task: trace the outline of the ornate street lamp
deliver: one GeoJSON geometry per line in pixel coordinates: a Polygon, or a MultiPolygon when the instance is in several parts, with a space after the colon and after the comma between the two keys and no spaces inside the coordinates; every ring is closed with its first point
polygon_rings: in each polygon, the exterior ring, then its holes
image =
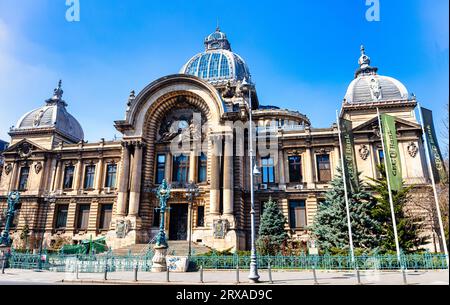
{"type": "Polygon", "coordinates": [[[200,192],[198,187],[195,183],[191,181],[187,186],[186,193],[186,199],[188,200],[190,208],[189,227],[189,235],[188,256],[190,259],[191,255],[192,231],[193,223],[192,225],[193,219],[193,207],[195,198],[199,196],[200,192]]]}
{"type": "Polygon", "coordinates": [[[13,220],[16,208],[18,203],[19,203],[20,197],[20,193],[17,191],[13,191],[8,195],[7,202],[8,206],[6,215],[6,219],[5,228],[0,238],[0,245],[3,245],[9,247],[11,244],[11,239],[9,235],[10,231],[11,224],[13,220]]]}
{"type": "Polygon", "coordinates": [[[165,232],[165,212],[167,208],[167,202],[170,197],[170,193],[171,191],[169,186],[168,185],[166,180],[164,179],[161,184],[158,188],[156,192],[156,195],[159,200],[160,219],[160,225],[159,232],[156,239],[156,246],[161,247],[168,247],[165,232]]]}
{"type": "Polygon", "coordinates": [[[249,141],[250,179],[251,210],[250,212],[251,218],[251,248],[250,267],[249,278],[250,282],[254,283],[258,282],[260,277],[258,274],[257,260],[256,251],[256,244],[255,237],[256,239],[255,224],[255,217],[254,194],[254,176],[259,175],[260,171],[254,163],[253,148],[253,132],[252,125],[253,127],[252,114],[252,105],[251,96],[253,84],[248,83],[245,78],[241,84],[241,88],[248,91],[248,103],[247,103],[249,115],[249,141]]]}
{"type": "Polygon", "coordinates": [[[165,212],[167,208],[167,202],[170,197],[170,188],[166,180],[164,179],[161,184],[156,191],[156,196],[159,200],[160,220],[160,225],[159,232],[156,239],[156,244],[154,248],[155,252],[152,261],[152,272],[161,272],[167,270],[166,260],[167,250],[168,246],[165,233],[165,212]]]}

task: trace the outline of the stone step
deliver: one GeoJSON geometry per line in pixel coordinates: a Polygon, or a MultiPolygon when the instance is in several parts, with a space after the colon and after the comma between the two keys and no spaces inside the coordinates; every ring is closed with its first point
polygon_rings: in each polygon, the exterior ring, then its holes
{"type": "MultiPolygon", "coordinates": [[[[149,247],[153,247],[155,245],[143,244],[135,244],[129,246],[113,250],[113,254],[121,256],[122,255],[126,255],[130,253],[133,255],[144,254],[149,247]]],[[[189,243],[186,241],[168,241],[169,248],[168,249],[168,253],[177,255],[182,256],[188,255],[189,243]]],[[[211,248],[191,242],[192,252],[195,254],[203,254],[209,252],[211,248]]]]}

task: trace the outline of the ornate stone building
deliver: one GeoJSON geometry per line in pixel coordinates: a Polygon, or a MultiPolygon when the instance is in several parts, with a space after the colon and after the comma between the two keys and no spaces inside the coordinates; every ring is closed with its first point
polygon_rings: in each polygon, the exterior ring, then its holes
{"type": "MultiPolygon", "coordinates": [[[[22,199],[12,232],[16,246],[24,242],[19,236],[25,227],[28,231],[27,243],[32,249],[50,245],[60,236],[76,242],[91,237],[106,236],[108,244],[114,248],[149,242],[156,235],[159,224],[158,204],[153,191],[165,178],[171,183],[172,191],[166,221],[169,240],[186,240],[192,230],[192,241],[218,249],[248,249],[250,241],[250,210],[248,140],[248,104],[252,106],[258,147],[255,159],[261,173],[255,180],[257,224],[265,201],[271,196],[276,200],[289,220],[286,229],[294,239],[305,240],[309,238],[307,227],[313,222],[317,207],[321,202],[339,163],[339,145],[337,124],[324,128],[315,128],[306,115],[277,107],[261,105],[247,65],[241,57],[232,51],[227,36],[218,29],[204,40],[205,50],[188,60],[179,73],[155,80],[136,95],[131,91],[123,120],[115,121],[115,126],[123,135],[121,140],[86,143],[81,125],[67,111],[60,83],[45,105],[24,115],[10,131],[11,144],[4,154],[5,162],[0,184],[0,207],[5,208],[7,194],[12,190],[20,190],[22,199]],[[190,181],[197,183],[201,192],[190,208],[186,199],[186,184],[190,181]],[[242,83],[251,84],[245,88],[242,83]]],[[[404,180],[409,184],[416,184],[425,188],[429,186],[420,126],[415,117],[416,100],[398,80],[377,74],[377,68],[371,67],[369,58],[362,48],[358,69],[346,92],[340,116],[353,122],[358,169],[364,177],[376,177],[376,165],[383,159],[376,110],[396,116],[404,180]]]]}

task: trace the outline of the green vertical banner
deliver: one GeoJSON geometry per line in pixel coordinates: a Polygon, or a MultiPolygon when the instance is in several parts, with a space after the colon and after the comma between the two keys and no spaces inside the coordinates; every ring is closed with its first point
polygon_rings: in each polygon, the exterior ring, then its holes
{"type": "Polygon", "coordinates": [[[386,159],[387,166],[386,170],[389,175],[389,182],[391,189],[397,191],[401,189],[402,185],[402,176],[400,156],[396,132],[395,122],[395,118],[386,114],[380,114],[385,149],[384,156],[386,159]]]}
{"type": "Polygon", "coordinates": [[[426,140],[427,140],[428,150],[431,163],[432,172],[436,184],[437,183],[447,183],[448,179],[447,173],[445,167],[440,149],[438,145],[437,137],[436,136],[433,122],[432,111],[428,109],[421,107],[421,111],[426,140]]]}
{"type": "Polygon", "coordinates": [[[352,191],[355,191],[355,188],[357,188],[359,183],[358,178],[358,174],[355,154],[354,147],[355,147],[354,143],[354,139],[352,129],[352,122],[348,120],[344,119],[340,119],[340,127],[342,135],[342,139],[344,163],[344,167],[343,171],[346,176],[347,183],[352,191]]]}

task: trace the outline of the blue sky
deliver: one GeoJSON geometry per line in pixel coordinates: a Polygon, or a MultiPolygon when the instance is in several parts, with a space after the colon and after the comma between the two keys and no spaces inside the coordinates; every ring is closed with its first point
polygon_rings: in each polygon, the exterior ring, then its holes
{"type": "Polygon", "coordinates": [[[410,92],[414,92],[421,103],[434,111],[436,124],[440,129],[447,110],[445,106],[449,98],[449,79],[448,0],[380,0],[380,22],[368,22],[365,17],[368,7],[365,0],[278,1],[130,0],[80,0],[80,21],[69,23],[65,18],[67,7],[64,0],[0,0],[0,138],[8,140],[7,132],[25,112],[38,107],[49,97],[58,80],[63,79],[64,98],[69,104],[68,110],[82,123],[87,141],[97,141],[101,138],[111,139],[120,133],[113,128],[113,121],[124,118],[125,104],[131,88],[138,91],[153,80],[168,74],[176,73],[191,56],[203,50],[203,38],[214,30],[219,17],[221,29],[227,34],[234,51],[242,56],[249,66],[262,104],[271,104],[300,111],[309,116],[314,127],[327,127],[331,125],[356,68],[361,43],[365,44],[367,53],[380,74],[394,77],[403,82],[410,92]]]}

